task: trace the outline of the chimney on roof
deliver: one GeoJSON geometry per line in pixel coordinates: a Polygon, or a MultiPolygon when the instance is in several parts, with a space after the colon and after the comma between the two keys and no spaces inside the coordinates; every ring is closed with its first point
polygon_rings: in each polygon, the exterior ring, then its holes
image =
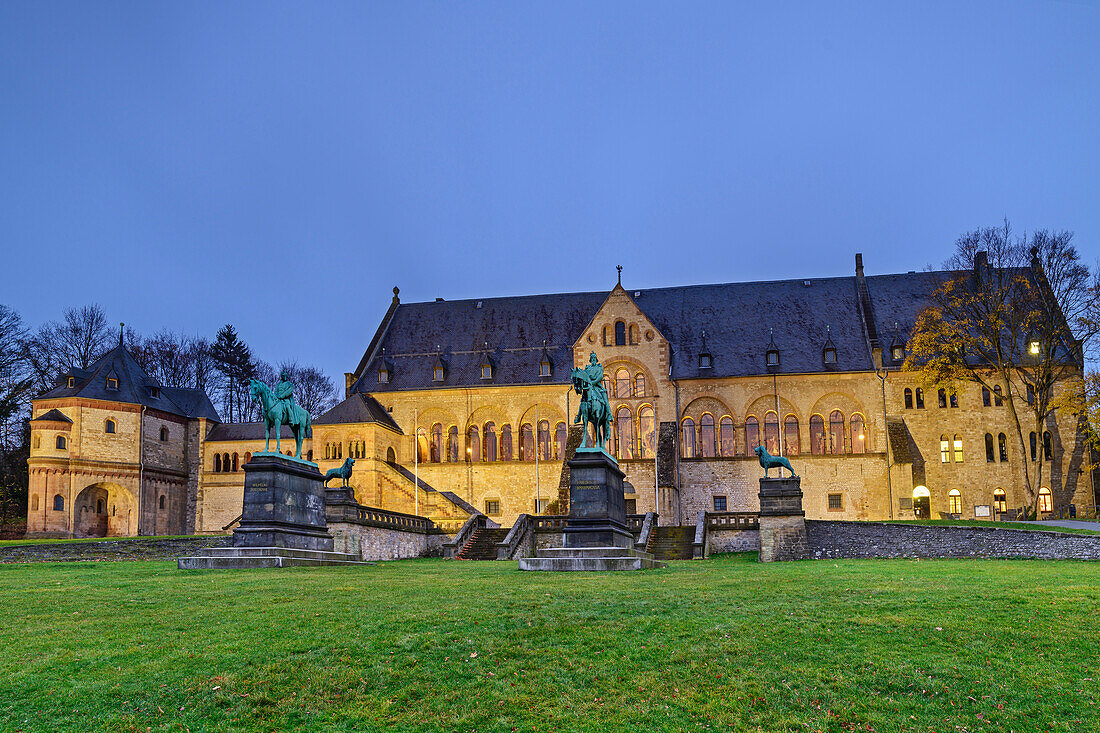
{"type": "Polygon", "coordinates": [[[989,279],[991,275],[988,259],[988,251],[982,250],[975,253],[974,266],[974,277],[977,283],[981,283],[989,279]]]}
{"type": "Polygon", "coordinates": [[[864,270],[862,253],[856,253],[855,257],[856,269],[856,277],[862,279],[864,276],[864,270]]]}
{"type": "Polygon", "coordinates": [[[355,382],[355,374],[349,372],[345,374],[345,399],[350,396],[352,388],[355,382]]]}

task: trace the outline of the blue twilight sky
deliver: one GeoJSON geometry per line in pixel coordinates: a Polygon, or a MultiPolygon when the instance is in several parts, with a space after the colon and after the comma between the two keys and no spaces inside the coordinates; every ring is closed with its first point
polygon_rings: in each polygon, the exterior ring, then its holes
{"type": "Polygon", "coordinates": [[[960,232],[1010,218],[1017,229],[1068,228],[1090,264],[1100,255],[1100,2],[767,2],[479,3],[363,2],[61,3],[14,0],[0,4],[0,240],[4,253],[0,297],[33,324],[60,316],[63,307],[98,300],[111,318],[148,333],[163,327],[211,336],[221,324],[232,321],[261,358],[313,362],[335,377],[355,366],[398,285],[405,301],[610,289],[620,262],[627,288],[850,274],[855,251],[864,252],[868,273],[907,271],[942,262],[960,232]]]}

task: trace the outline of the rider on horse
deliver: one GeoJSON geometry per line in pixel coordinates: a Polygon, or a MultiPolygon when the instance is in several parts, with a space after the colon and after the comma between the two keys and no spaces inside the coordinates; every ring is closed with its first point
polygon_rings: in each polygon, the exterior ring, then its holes
{"type": "Polygon", "coordinates": [[[283,405],[285,411],[283,414],[289,416],[293,414],[292,408],[295,403],[293,397],[293,392],[294,386],[285,368],[280,374],[280,380],[273,389],[274,396],[277,398],[279,404],[283,405]]]}
{"type": "Polygon", "coordinates": [[[579,424],[582,420],[581,415],[587,403],[594,402],[598,404],[602,402],[608,402],[609,396],[603,384],[604,372],[595,352],[591,352],[589,365],[583,369],[583,377],[577,377],[585,381],[585,388],[582,394],[582,398],[574,424],[579,424]]]}

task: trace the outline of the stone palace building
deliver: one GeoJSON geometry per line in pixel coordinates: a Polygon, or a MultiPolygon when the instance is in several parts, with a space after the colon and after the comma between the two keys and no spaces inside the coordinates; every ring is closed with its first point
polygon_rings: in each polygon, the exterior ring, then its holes
{"type": "MultiPolygon", "coordinates": [[[[564,463],[580,442],[570,368],[585,365],[594,350],[604,367],[613,416],[611,450],[626,474],[628,512],[659,511],[661,524],[694,523],[698,511],[756,511],[759,467],[754,447],[788,456],[801,478],[807,518],[898,519],[933,516],[984,517],[1024,505],[1024,461],[1048,461],[1039,507],[1046,511],[1097,504],[1076,416],[1062,415],[1021,456],[1002,395],[973,385],[925,392],[915,374],[902,370],[909,332],[933,290],[953,272],[928,272],[866,276],[858,254],[853,276],[631,290],[617,284],[609,291],[403,304],[397,292],[355,370],[345,375],[345,399],[317,420],[303,451],[325,471],[353,457],[355,497],[364,505],[428,516],[447,528],[479,511],[507,527],[520,513],[560,513],[568,497],[564,463]]],[[[217,533],[231,527],[241,513],[245,462],[264,447],[262,424],[223,424],[205,392],[159,386],[142,371],[121,343],[89,369],[64,373],[56,387],[33,401],[27,536],[217,533]]]]}

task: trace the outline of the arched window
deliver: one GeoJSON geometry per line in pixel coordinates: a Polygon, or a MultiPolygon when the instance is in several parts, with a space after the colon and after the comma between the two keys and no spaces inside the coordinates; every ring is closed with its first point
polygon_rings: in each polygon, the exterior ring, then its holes
{"type": "Polygon", "coordinates": [[[913,409],[913,394],[911,388],[904,388],[904,405],[905,409],[913,409]]]}
{"type": "Polygon", "coordinates": [[[533,461],[535,448],[534,441],[534,431],[532,425],[528,423],[523,423],[520,429],[520,461],[533,461]]]}
{"type": "Polygon", "coordinates": [[[60,494],[56,494],[53,499],[53,511],[64,511],[64,498],[60,494]]]}
{"type": "Polygon", "coordinates": [[[1044,487],[1039,490],[1039,511],[1041,512],[1048,513],[1053,511],[1052,493],[1049,488],[1044,487]]]}
{"type": "MultiPolygon", "coordinates": [[[[242,466],[249,463],[252,455],[251,452],[246,452],[243,461],[242,466]]],[[[311,449],[308,453],[308,460],[313,461],[313,452],[311,449]]]]}
{"type": "MultiPolygon", "coordinates": [[[[102,499],[97,499],[96,504],[96,514],[104,514],[104,503],[102,499]]],[[[164,507],[164,498],[165,497],[161,496],[161,509],[165,508],[164,507]]]]}
{"type": "Polygon", "coordinates": [[[713,415],[706,413],[701,416],[700,423],[700,452],[702,457],[707,458],[713,458],[716,454],[716,444],[715,423],[713,415]]]}
{"type": "Polygon", "coordinates": [[[233,453],[232,460],[232,472],[239,472],[239,457],[237,453],[233,453]]]}
{"type": "Polygon", "coordinates": [[[65,450],[67,447],[67,438],[63,435],[57,435],[55,444],[57,450],[65,450]]]}
{"type": "Polygon", "coordinates": [[[653,458],[655,454],[655,425],[654,412],[652,406],[646,405],[639,410],[639,458],[653,458]]]}
{"type": "Polygon", "coordinates": [[[624,406],[619,408],[616,414],[616,432],[618,453],[617,454],[619,459],[632,459],[634,456],[634,431],[632,415],[630,409],[624,406]]]}
{"type": "Polygon", "coordinates": [[[995,462],[995,451],[994,440],[992,434],[986,432],[985,437],[985,442],[986,458],[987,462],[995,462]]]}
{"type": "Polygon", "coordinates": [[[682,456],[685,458],[696,458],[696,443],[695,422],[690,418],[686,418],[682,421],[681,430],[681,436],[682,456]]]}
{"type": "Polygon", "coordinates": [[[221,472],[222,468],[221,467],[222,463],[221,462],[221,455],[216,453],[214,456],[213,472],[221,472]]]}
{"type": "MultiPolygon", "coordinates": [[[[166,499],[165,495],[161,495],[159,499],[159,509],[163,511],[166,507],[166,499]]],[[[100,512],[101,514],[101,509],[100,512]]]]}
{"type": "Polygon", "coordinates": [[[160,427],[160,442],[167,442],[169,439],[169,432],[167,427],[160,427]]]}
{"type": "Polygon", "coordinates": [[[504,424],[501,428],[500,445],[501,443],[500,460],[505,461],[510,461],[514,459],[512,430],[510,424],[504,424]]]}
{"type": "Polygon", "coordinates": [[[549,460],[551,453],[550,430],[549,422],[546,420],[539,420],[537,427],[537,439],[538,457],[540,461],[549,460]]]}
{"type": "Polygon", "coordinates": [[[634,397],[646,397],[646,382],[645,375],[641,373],[637,373],[634,379],[634,397]]]}
{"type": "Polygon", "coordinates": [[[943,408],[947,408],[947,394],[945,388],[940,388],[937,392],[937,397],[938,407],[943,408]]]}
{"type": "Polygon", "coordinates": [[[105,423],[105,433],[110,434],[116,434],[116,422],[112,419],[107,419],[105,423]]]}
{"type": "Polygon", "coordinates": [[[1037,458],[1037,439],[1035,431],[1029,433],[1030,451],[1030,456],[1032,461],[1035,461],[1037,458]]]}
{"type": "MultiPolygon", "coordinates": [[[[430,443],[428,433],[426,427],[418,427],[416,431],[416,439],[417,463],[423,463],[428,462],[430,455],[430,443]]],[[[354,456],[351,452],[352,447],[349,443],[349,457],[354,456]]]]}
{"type": "Polygon", "coordinates": [[[1050,461],[1052,458],[1052,434],[1048,431],[1044,431],[1043,438],[1043,450],[1044,460],[1050,461]]]}
{"type": "Polygon", "coordinates": [[[430,460],[435,463],[441,462],[443,450],[443,428],[441,423],[433,423],[431,430],[430,460]]]}
{"type": "Polygon", "coordinates": [[[396,464],[396,454],[394,449],[392,446],[387,448],[386,460],[390,464],[396,464]]]}
{"type": "Polygon", "coordinates": [[[915,404],[917,409],[924,409],[925,405],[924,400],[923,390],[921,388],[917,388],[914,393],[915,400],[915,404]]]}
{"type": "Polygon", "coordinates": [[[981,390],[982,396],[982,403],[984,407],[991,407],[991,393],[988,387],[983,386],[981,390]]]}
{"type": "Polygon", "coordinates": [[[845,429],[845,423],[843,414],[840,410],[835,410],[830,413],[829,435],[830,453],[834,455],[844,454],[846,452],[845,429]]]}
{"type": "Polygon", "coordinates": [[[810,429],[811,450],[811,454],[816,455],[821,455],[825,454],[826,439],[823,416],[815,414],[810,417],[809,425],[810,429]]]}
{"type": "Polygon", "coordinates": [[[333,456],[337,459],[343,459],[342,450],[342,443],[334,443],[335,456],[333,456]]]}
{"type": "Polygon", "coordinates": [[[961,506],[961,495],[960,491],[956,489],[952,489],[949,493],[948,497],[949,503],[949,513],[958,515],[962,513],[961,506]]]}
{"type": "Polygon", "coordinates": [[[222,454],[222,468],[223,472],[231,472],[231,467],[230,456],[227,452],[222,454]]]}
{"type": "Polygon", "coordinates": [[[1001,387],[998,385],[993,388],[994,398],[994,406],[1003,406],[1003,400],[1001,387]]]}
{"type": "Polygon", "coordinates": [[[617,321],[614,326],[615,341],[615,345],[618,346],[626,345],[626,324],[622,321],[617,321]]]}
{"type": "Polygon", "coordinates": [[[725,415],[720,419],[719,428],[719,434],[720,454],[724,457],[732,457],[736,455],[735,432],[734,422],[729,415],[725,415]]]}
{"type": "Polygon", "coordinates": [[[567,440],[568,441],[566,424],[563,422],[558,422],[555,427],[554,460],[562,460],[565,456],[567,440]]]}
{"type": "Polygon", "coordinates": [[[1008,461],[1007,438],[1004,433],[999,433],[998,438],[999,460],[1002,462],[1008,461]]]}
{"type": "Polygon", "coordinates": [[[484,427],[483,455],[485,462],[495,462],[497,458],[496,428],[494,422],[487,422],[484,427]]]}
{"type": "Polygon", "coordinates": [[[618,368],[615,373],[615,398],[627,398],[631,396],[631,378],[627,369],[623,368],[618,368]]]}
{"type": "Polygon", "coordinates": [[[797,418],[793,415],[787,415],[784,419],[784,451],[786,456],[798,456],[800,453],[800,442],[799,423],[797,418]]]}
{"type": "Polygon", "coordinates": [[[448,461],[454,463],[460,461],[460,449],[459,436],[457,426],[451,425],[448,431],[448,461]]]}
{"type": "Polygon", "coordinates": [[[998,488],[993,493],[993,507],[995,512],[1002,513],[1007,511],[1007,506],[1006,495],[1003,489],[998,488]]]}
{"type": "Polygon", "coordinates": [[[745,450],[748,457],[754,455],[756,449],[760,444],[759,424],[758,419],[754,416],[748,416],[746,420],[745,428],[746,440],[745,450]]]}
{"type": "Polygon", "coordinates": [[[950,439],[945,435],[941,435],[940,441],[941,463],[946,463],[950,462],[950,439]]]}
{"type": "Polygon", "coordinates": [[[331,460],[332,456],[331,445],[330,443],[325,443],[325,460],[331,460]]]}
{"type": "Polygon", "coordinates": [[[478,426],[471,426],[468,431],[467,438],[467,451],[466,460],[469,462],[479,462],[481,459],[481,446],[478,426]]]}
{"type": "Polygon", "coordinates": [[[636,345],[640,342],[639,335],[639,331],[637,325],[633,324],[629,327],[629,343],[632,345],[636,345]]]}
{"type": "Polygon", "coordinates": [[[957,463],[963,463],[963,442],[960,435],[955,434],[953,438],[954,460],[957,463]]]}
{"type": "Polygon", "coordinates": [[[866,452],[867,435],[866,435],[863,416],[858,413],[854,413],[850,419],[851,442],[852,446],[852,453],[857,454],[862,454],[866,452]]]}
{"type": "Polygon", "coordinates": [[[779,425],[778,418],[775,412],[767,411],[764,417],[764,437],[766,450],[771,454],[775,456],[780,455],[779,436],[779,425]]]}

